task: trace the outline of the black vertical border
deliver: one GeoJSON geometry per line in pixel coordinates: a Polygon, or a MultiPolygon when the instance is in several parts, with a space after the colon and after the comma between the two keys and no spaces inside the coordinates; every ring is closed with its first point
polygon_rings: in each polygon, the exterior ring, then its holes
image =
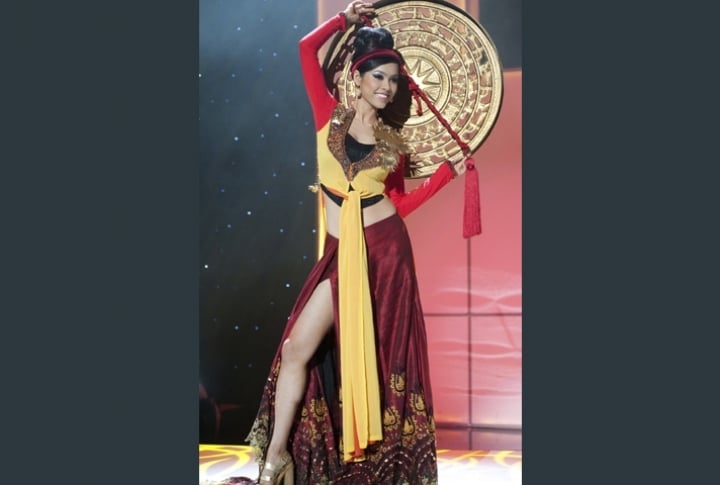
{"type": "Polygon", "coordinates": [[[713,340],[706,337],[707,323],[716,319],[717,230],[717,179],[708,171],[716,154],[716,78],[707,74],[714,55],[713,16],[698,10],[699,5],[663,2],[583,3],[556,0],[523,4],[523,483],[590,484],[625,483],[703,483],[712,473],[712,446],[703,444],[717,421],[717,401],[712,391],[716,361],[713,340]]]}
{"type": "Polygon", "coordinates": [[[2,254],[1,356],[5,453],[4,478],[13,482],[54,480],[115,484],[144,483],[192,483],[198,475],[197,326],[197,1],[162,1],[154,2],[30,2],[14,4],[4,11],[2,37],[4,101],[1,186],[3,231],[2,254]]]}

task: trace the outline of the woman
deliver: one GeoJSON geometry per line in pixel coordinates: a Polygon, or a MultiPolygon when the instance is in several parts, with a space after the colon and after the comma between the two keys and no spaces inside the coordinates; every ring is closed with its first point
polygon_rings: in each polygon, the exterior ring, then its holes
{"type": "Polygon", "coordinates": [[[355,101],[344,107],[327,90],[317,51],[334,34],[375,13],[371,3],[352,1],[344,10],[308,34],[299,43],[301,66],[315,121],[321,206],[327,231],[321,258],[311,271],[292,310],[262,396],[259,412],[247,439],[255,449],[261,469],[259,484],[295,483],[316,485],[329,483],[374,484],[437,484],[435,435],[424,322],[408,233],[401,218],[414,210],[465,169],[465,162],[444,163],[420,186],[406,194],[404,187],[404,146],[399,133],[383,122],[382,115],[397,95],[403,61],[387,29],[362,27],[354,39],[351,72],[357,91],[355,101]]]}

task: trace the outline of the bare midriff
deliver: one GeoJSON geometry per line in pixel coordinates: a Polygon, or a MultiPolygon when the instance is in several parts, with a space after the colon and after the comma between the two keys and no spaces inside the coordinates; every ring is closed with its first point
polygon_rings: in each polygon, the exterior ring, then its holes
{"type": "MultiPolygon", "coordinates": [[[[380,201],[368,207],[362,209],[363,221],[363,226],[367,227],[391,216],[396,213],[396,208],[392,201],[387,198],[385,198],[380,201]]],[[[339,221],[341,208],[325,194],[323,194],[324,199],[326,222],[326,228],[328,233],[335,238],[339,238],[339,221]]]]}

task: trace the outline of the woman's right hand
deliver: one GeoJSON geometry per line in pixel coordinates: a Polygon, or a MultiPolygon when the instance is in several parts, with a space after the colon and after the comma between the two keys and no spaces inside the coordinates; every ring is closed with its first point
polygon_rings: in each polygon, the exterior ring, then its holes
{"type": "Polygon", "coordinates": [[[374,8],[370,2],[366,2],[361,0],[354,0],[349,3],[345,10],[343,12],[349,24],[353,24],[361,22],[361,16],[366,16],[374,13],[374,8]]]}

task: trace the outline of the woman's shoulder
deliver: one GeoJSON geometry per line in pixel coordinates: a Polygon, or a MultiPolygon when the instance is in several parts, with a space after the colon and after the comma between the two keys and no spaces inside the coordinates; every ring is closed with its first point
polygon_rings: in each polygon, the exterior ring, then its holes
{"type": "Polygon", "coordinates": [[[340,126],[352,121],[355,113],[353,109],[349,107],[338,101],[336,101],[331,114],[331,123],[336,126],[340,126]]]}

